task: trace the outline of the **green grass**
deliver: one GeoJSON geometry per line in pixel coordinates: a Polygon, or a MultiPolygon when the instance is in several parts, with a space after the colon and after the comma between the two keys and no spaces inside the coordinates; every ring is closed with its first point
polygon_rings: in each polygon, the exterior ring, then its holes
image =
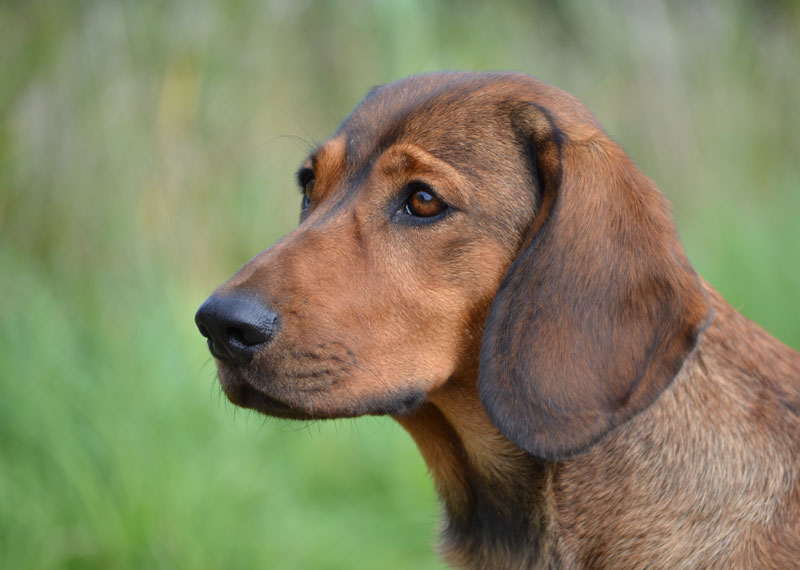
{"type": "Polygon", "coordinates": [[[674,3],[558,2],[486,4],[442,2],[280,2],[231,1],[59,2],[0,3],[0,459],[0,568],[442,568],[432,552],[438,509],[426,469],[408,436],[390,420],[377,418],[306,425],[265,419],[227,404],[216,383],[214,367],[193,324],[193,311],[216,285],[295,224],[300,201],[291,176],[309,144],[327,136],[370,86],[416,72],[435,69],[515,69],[532,73],[573,93],[587,104],[673,202],[681,233],[693,263],[733,304],[791,346],[800,347],[800,191],[800,112],[796,54],[800,52],[800,11],[796,3],[674,3]]]}
{"type": "Polygon", "coordinates": [[[216,387],[213,366],[190,326],[194,301],[163,297],[173,286],[157,286],[140,293],[159,302],[148,306],[124,293],[114,298],[115,307],[86,319],[84,310],[65,304],[40,272],[3,251],[1,263],[22,278],[13,281],[10,298],[26,300],[5,307],[2,334],[0,429],[3,444],[0,476],[0,553],[7,568],[85,567],[185,568],[350,568],[364,558],[379,567],[410,567],[430,561],[431,529],[436,517],[435,500],[421,460],[403,434],[387,419],[305,425],[262,419],[245,412],[235,413],[216,387]],[[31,342],[40,350],[34,357],[31,342]]]}

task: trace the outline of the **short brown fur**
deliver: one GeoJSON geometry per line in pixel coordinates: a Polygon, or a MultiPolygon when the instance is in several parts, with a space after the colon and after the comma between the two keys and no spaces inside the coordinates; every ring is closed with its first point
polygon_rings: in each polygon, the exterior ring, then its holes
{"type": "Polygon", "coordinates": [[[276,416],[303,419],[390,413],[412,435],[428,465],[445,508],[441,552],[454,567],[503,569],[532,568],[793,568],[800,562],[800,356],[736,312],[692,270],[679,241],[665,199],[578,101],[557,89],[521,74],[442,73],[413,77],[372,91],[305,165],[314,175],[311,204],[295,230],[251,261],[216,292],[220,295],[247,293],[278,312],[280,331],[246,366],[219,361],[220,382],[231,401],[276,416]],[[423,183],[451,207],[442,218],[429,224],[408,218],[402,202],[410,184],[423,183]]]}

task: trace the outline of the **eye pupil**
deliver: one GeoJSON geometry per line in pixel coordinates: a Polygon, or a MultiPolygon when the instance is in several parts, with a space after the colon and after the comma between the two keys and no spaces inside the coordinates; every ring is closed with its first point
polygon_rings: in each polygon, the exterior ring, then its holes
{"type": "Polygon", "coordinates": [[[446,206],[444,202],[431,192],[423,189],[416,190],[409,198],[406,207],[408,213],[412,216],[426,218],[435,216],[443,212],[446,206]]]}

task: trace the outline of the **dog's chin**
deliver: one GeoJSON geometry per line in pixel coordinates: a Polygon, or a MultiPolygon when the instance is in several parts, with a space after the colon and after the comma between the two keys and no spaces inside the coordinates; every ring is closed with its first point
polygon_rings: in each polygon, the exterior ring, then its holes
{"type": "Polygon", "coordinates": [[[315,391],[312,397],[302,397],[302,403],[292,401],[287,398],[279,398],[253,385],[239,373],[225,366],[220,366],[218,375],[223,391],[229,400],[235,405],[254,410],[266,415],[290,420],[311,420],[345,418],[350,418],[368,415],[384,415],[405,416],[411,414],[423,405],[427,398],[425,391],[409,390],[365,401],[360,399],[356,404],[350,401],[341,401],[337,403],[337,399],[331,395],[323,396],[320,391],[315,391]]]}
{"type": "Polygon", "coordinates": [[[315,416],[306,413],[265,394],[245,383],[233,385],[222,383],[223,391],[231,402],[238,406],[254,410],[266,415],[285,419],[304,420],[315,419],[315,416]]]}
{"type": "Polygon", "coordinates": [[[225,366],[219,366],[218,377],[223,391],[230,402],[241,407],[254,410],[266,415],[285,419],[306,420],[320,419],[324,416],[317,414],[312,414],[295,406],[280,400],[253,386],[238,373],[225,366]]]}

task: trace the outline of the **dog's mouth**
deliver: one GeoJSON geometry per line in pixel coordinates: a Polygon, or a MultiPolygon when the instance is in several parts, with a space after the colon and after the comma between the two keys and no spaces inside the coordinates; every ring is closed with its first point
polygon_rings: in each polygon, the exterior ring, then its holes
{"type": "Polygon", "coordinates": [[[286,419],[304,420],[321,419],[321,416],[308,413],[267,394],[253,386],[238,373],[226,367],[219,367],[218,375],[223,391],[231,402],[239,406],[257,411],[266,415],[286,419]]]}
{"type": "Polygon", "coordinates": [[[356,417],[366,415],[389,415],[404,416],[412,413],[421,407],[427,399],[425,391],[408,387],[399,389],[393,393],[376,394],[371,397],[363,397],[354,398],[350,395],[322,388],[306,391],[298,389],[289,394],[274,394],[259,386],[264,383],[251,380],[247,371],[227,365],[219,365],[218,376],[223,391],[233,404],[275,417],[296,420],[311,420],[356,417]]]}

